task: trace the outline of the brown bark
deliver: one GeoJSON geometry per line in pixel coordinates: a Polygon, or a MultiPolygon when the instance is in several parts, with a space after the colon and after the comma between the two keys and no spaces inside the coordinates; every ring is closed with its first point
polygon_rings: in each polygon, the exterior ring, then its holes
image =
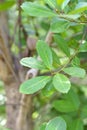
{"type": "MultiPolygon", "coordinates": [[[[6,109],[7,121],[6,126],[12,130],[20,130],[19,128],[21,128],[21,130],[28,130],[32,130],[32,122],[31,117],[32,111],[31,106],[32,108],[32,100],[31,96],[27,96],[26,101],[25,99],[24,105],[23,102],[21,104],[21,98],[23,98],[19,92],[19,88],[21,79],[21,77],[16,74],[14,68],[14,64],[15,64],[12,58],[12,56],[10,52],[9,42],[8,37],[8,31],[7,16],[5,12],[1,12],[0,15],[0,79],[4,81],[5,85],[6,99],[6,109]],[[19,118],[18,115],[21,115],[22,124],[19,122],[18,121],[19,118]],[[24,109],[20,111],[22,105],[26,106],[24,108],[24,109]],[[22,114],[18,114],[21,112],[22,111],[22,114]],[[26,114],[26,118],[25,116],[26,114]]],[[[23,70],[22,72],[19,68],[19,73],[22,73],[19,75],[22,75],[22,80],[24,76],[23,70]]]]}

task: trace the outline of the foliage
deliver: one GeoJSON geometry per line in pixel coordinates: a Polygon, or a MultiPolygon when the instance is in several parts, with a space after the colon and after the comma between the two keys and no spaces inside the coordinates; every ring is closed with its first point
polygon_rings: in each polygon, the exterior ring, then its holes
{"type": "Polygon", "coordinates": [[[8,9],[14,5],[16,3],[13,1],[5,1],[7,2],[2,2],[4,3],[0,4],[0,11],[3,11],[8,9]]]}
{"type": "Polygon", "coordinates": [[[37,2],[24,2],[21,6],[24,12],[25,13],[30,16],[42,17],[46,17],[51,20],[50,21],[50,26],[49,30],[53,33],[53,42],[50,48],[44,40],[38,40],[36,47],[37,52],[40,57],[40,61],[33,58],[23,58],[20,63],[24,66],[41,70],[41,74],[43,75],[45,72],[50,74],[48,78],[45,74],[45,77],[41,76],[34,78],[24,82],[20,87],[20,92],[27,94],[31,94],[36,92],[43,88],[44,88],[41,93],[45,90],[46,95],[52,91],[51,95],[48,95],[49,99],[51,98],[54,93],[63,93],[59,100],[54,100],[51,107],[57,111],[61,117],[57,117],[51,120],[46,124],[46,123],[41,126],[41,130],[57,130],[55,129],[64,130],[84,130],[83,123],[84,116],[82,119],[81,114],[85,112],[86,112],[84,107],[81,108],[81,102],[78,95],[79,88],[77,89],[75,85],[72,84],[69,80],[70,76],[73,77],[83,78],[86,76],[86,72],[83,67],[81,67],[79,54],[85,51],[87,51],[86,46],[85,31],[82,31],[84,27],[86,22],[86,18],[87,2],[82,2],[80,1],[72,3],[74,1],[72,0],[53,0],[45,0],[41,5],[37,2]],[[80,38],[73,36],[76,29],[76,33],[80,32],[79,31],[79,30],[84,32],[83,33],[83,37],[82,35],[80,38]],[[71,45],[73,40],[76,40],[77,48],[75,44],[71,45]],[[46,3],[48,5],[47,6],[42,4],[46,3]],[[85,44],[83,44],[83,39],[85,42],[85,44]],[[56,48],[52,46],[53,45],[57,46],[56,47],[56,48]],[[72,10],[70,7],[72,4],[72,10]],[[69,40],[67,40],[69,36],[70,36],[69,40]],[[69,33],[70,31],[73,31],[69,34],[69,33]],[[70,120],[67,119],[70,118],[70,120]]]}
{"type": "MultiPolygon", "coordinates": [[[[38,34],[38,40],[36,44],[36,52],[34,57],[27,57],[23,58],[20,62],[23,66],[36,69],[39,71],[39,76],[28,80],[21,84],[19,91],[25,94],[32,94],[36,93],[37,95],[34,99],[34,105],[35,109],[32,116],[37,123],[36,124],[35,129],[46,130],[57,130],[55,129],[64,130],[87,130],[87,102],[86,104],[87,96],[87,86],[77,83],[73,82],[73,78],[81,80],[86,77],[87,65],[86,60],[87,62],[87,35],[86,37],[87,31],[87,4],[86,0],[80,1],[82,0],[39,0],[32,2],[25,1],[21,6],[22,10],[22,18],[25,30],[31,35],[35,35],[38,34]],[[45,39],[46,35],[48,31],[52,32],[53,37],[51,46],[49,46],[45,39]],[[40,58],[37,58],[37,53],[40,58]],[[32,26],[31,22],[34,23],[32,26]],[[44,110],[46,112],[43,112],[43,108],[44,110]],[[39,123],[39,128],[37,127],[39,123]]],[[[12,7],[16,2],[14,1],[5,1],[0,7],[0,11],[6,10],[12,7]]],[[[24,40],[22,45],[23,49],[26,46],[24,40]]],[[[15,43],[15,47],[19,53],[19,49],[15,43]]],[[[2,103],[2,107],[0,110],[4,112],[4,108],[2,103]]],[[[13,51],[16,53],[18,52],[13,51]]]]}
{"type": "Polygon", "coordinates": [[[60,97],[63,99],[59,100],[54,100],[52,106],[56,111],[58,111],[60,117],[57,117],[49,121],[48,123],[41,126],[41,130],[54,130],[58,129],[63,130],[75,130],[73,129],[79,130],[83,130],[83,120],[80,115],[82,110],[80,110],[81,103],[77,93],[78,89],[74,87],[76,87],[77,86],[71,87],[73,83],[70,83],[69,78],[70,76],[75,77],[84,78],[86,74],[85,68],[81,68],[80,61],[79,57],[75,57],[81,52],[84,52],[86,46],[86,43],[82,44],[84,39],[85,43],[86,42],[85,37],[86,37],[84,31],[82,38],[79,38],[76,42],[78,45],[76,49],[75,44],[71,45],[70,46],[70,42],[72,42],[72,40],[76,40],[76,37],[72,37],[73,33],[71,33],[71,37],[68,41],[67,39],[69,35],[68,32],[77,29],[76,33],[77,31],[78,33],[78,26],[82,28],[81,32],[85,26],[86,18],[87,2],[77,2],[71,3],[74,1],[66,0],[51,0],[46,0],[48,1],[43,1],[48,5],[41,5],[37,2],[24,2],[21,7],[26,14],[30,16],[42,17],[46,17],[50,18],[50,26],[49,30],[53,33],[53,44],[55,44],[56,48],[52,47],[49,47],[45,41],[43,40],[38,40],[36,47],[37,52],[40,57],[40,61],[33,58],[23,58],[20,63],[24,66],[35,68],[41,70],[41,73],[44,74],[44,72],[50,73],[49,80],[48,80],[46,74],[44,77],[42,76],[37,77],[24,82],[20,87],[20,92],[27,94],[31,94],[38,91],[43,88],[44,88],[41,93],[42,93],[44,89],[46,94],[50,92],[49,91],[53,91],[52,95],[48,98],[50,99],[54,92],[55,94],[57,90],[59,92],[57,93],[62,93],[64,94],[60,97]],[[66,117],[71,118],[72,122],[71,120],[70,124],[66,117]],[[73,7],[73,9],[70,9],[71,4],[73,7]],[[63,56],[57,56],[60,55],[61,51],[62,55],[63,56]],[[67,59],[64,62],[63,58],[67,59]],[[51,88],[50,89],[48,92],[47,88],[51,88]],[[56,49],[56,54],[55,52],[53,49],[56,49]],[[49,86],[50,83],[52,87],[49,86]],[[77,89],[76,91],[73,89],[77,89]],[[76,117],[75,121],[74,117],[76,117]],[[43,79],[46,78],[45,80],[43,79]],[[67,128],[66,126],[67,123],[67,128]]]}

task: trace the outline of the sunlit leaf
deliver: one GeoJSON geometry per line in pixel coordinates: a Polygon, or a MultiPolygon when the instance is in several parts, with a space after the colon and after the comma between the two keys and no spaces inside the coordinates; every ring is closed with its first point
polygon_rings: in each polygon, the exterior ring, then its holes
{"type": "Polygon", "coordinates": [[[56,89],[57,90],[62,93],[67,93],[70,89],[71,85],[69,80],[65,75],[61,74],[56,74],[53,78],[53,84],[56,89]]]}
{"type": "Polygon", "coordinates": [[[45,130],[66,130],[67,128],[65,120],[61,117],[57,117],[53,119],[48,122],[45,130]]]}
{"type": "Polygon", "coordinates": [[[65,68],[63,71],[68,74],[72,76],[77,77],[84,78],[86,74],[85,70],[81,68],[77,67],[67,67],[69,68],[65,68]]]}
{"type": "Polygon", "coordinates": [[[21,7],[22,7],[22,8],[25,12],[27,14],[31,16],[35,16],[44,17],[52,17],[57,15],[48,8],[42,5],[36,4],[38,3],[30,2],[24,2],[21,7]]]}
{"type": "Polygon", "coordinates": [[[8,1],[0,3],[0,11],[3,11],[8,9],[14,5],[16,3],[13,1],[8,1]]]}
{"type": "Polygon", "coordinates": [[[68,14],[77,14],[82,12],[86,10],[87,10],[87,2],[79,2],[76,6],[76,8],[72,11],[68,14]]]}
{"type": "Polygon", "coordinates": [[[62,9],[64,9],[70,1],[71,0],[64,0],[64,2],[62,4],[62,9]]]}
{"type": "Polygon", "coordinates": [[[64,9],[69,2],[71,0],[56,0],[59,7],[60,5],[61,9],[64,9]]]}
{"type": "Polygon", "coordinates": [[[27,58],[23,58],[20,62],[23,66],[32,68],[41,69],[41,70],[46,68],[43,63],[32,57],[25,57],[27,58]]]}
{"type": "Polygon", "coordinates": [[[21,84],[20,88],[20,92],[26,94],[32,94],[36,92],[45,87],[45,86],[50,80],[50,76],[38,76],[40,77],[36,77],[26,81],[21,84]]]}

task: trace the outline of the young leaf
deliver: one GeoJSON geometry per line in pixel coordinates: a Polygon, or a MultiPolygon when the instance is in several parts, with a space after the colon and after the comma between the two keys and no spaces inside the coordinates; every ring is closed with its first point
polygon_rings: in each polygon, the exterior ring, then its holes
{"type": "Polygon", "coordinates": [[[42,69],[40,70],[45,69],[46,69],[45,65],[43,63],[32,57],[25,57],[27,58],[23,58],[20,62],[23,66],[37,69],[42,69]]]}
{"type": "Polygon", "coordinates": [[[48,122],[45,130],[66,130],[67,128],[65,120],[61,117],[57,117],[53,119],[48,122]]]}
{"type": "Polygon", "coordinates": [[[86,74],[85,70],[81,68],[77,67],[67,67],[69,68],[65,68],[63,71],[68,74],[72,76],[77,77],[84,78],[84,77],[86,74]]]}
{"type": "Polygon", "coordinates": [[[60,62],[59,58],[53,49],[52,48],[52,52],[53,62],[53,66],[57,68],[59,67],[61,63],[60,62]]]}
{"type": "Polygon", "coordinates": [[[20,92],[26,94],[32,94],[36,92],[45,87],[46,84],[50,81],[51,77],[49,76],[40,76],[38,77],[33,78],[29,80],[28,80],[21,84],[20,88],[20,92]]]}
{"type": "Polygon", "coordinates": [[[71,86],[70,82],[68,78],[62,74],[56,74],[53,78],[53,84],[56,89],[57,90],[62,93],[68,93],[68,91],[69,91],[71,86]]]}
{"type": "Polygon", "coordinates": [[[65,20],[59,19],[55,21],[51,24],[51,26],[50,30],[55,33],[61,33],[65,31],[69,28],[70,24],[70,22],[65,20]]]}
{"type": "Polygon", "coordinates": [[[70,130],[84,130],[84,128],[83,123],[81,119],[78,119],[74,120],[71,124],[70,130]]]}
{"type": "Polygon", "coordinates": [[[63,5],[64,0],[56,0],[59,7],[60,6],[61,8],[62,3],[63,5]]]}
{"type": "Polygon", "coordinates": [[[3,11],[8,9],[14,5],[16,3],[13,1],[7,1],[0,4],[0,11],[3,11]]]}
{"type": "Polygon", "coordinates": [[[64,9],[69,2],[71,0],[57,0],[58,7],[59,5],[63,11],[63,9],[64,9]]]}
{"type": "Polygon", "coordinates": [[[56,34],[54,35],[54,39],[60,49],[69,57],[70,55],[70,51],[66,41],[60,36],[56,34]]]}
{"type": "Polygon", "coordinates": [[[76,6],[76,8],[72,11],[68,14],[77,14],[82,12],[86,10],[87,10],[87,2],[79,2],[76,6]]]}
{"type": "Polygon", "coordinates": [[[50,48],[47,44],[48,43],[43,42],[45,41],[39,40],[36,45],[36,48],[39,55],[43,61],[46,66],[46,67],[50,69],[52,66],[53,59],[52,58],[52,52],[50,48]]]}
{"type": "Polygon", "coordinates": [[[46,7],[42,5],[36,4],[38,3],[28,2],[24,2],[21,7],[22,7],[22,8],[25,12],[25,13],[30,15],[31,16],[36,16],[39,17],[37,16],[42,17],[51,17],[56,16],[56,14],[46,7]]]}

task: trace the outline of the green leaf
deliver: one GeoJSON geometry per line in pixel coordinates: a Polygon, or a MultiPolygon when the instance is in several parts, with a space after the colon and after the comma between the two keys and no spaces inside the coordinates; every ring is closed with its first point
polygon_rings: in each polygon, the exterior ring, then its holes
{"type": "Polygon", "coordinates": [[[83,122],[79,119],[75,119],[77,120],[74,120],[71,124],[70,130],[84,130],[83,122]]]}
{"type": "Polygon", "coordinates": [[[60,19],[58,19],[52,23],[51,26],[50,30],[55,33],[61,33],[65,31],[69,28],[70,24],[70,22],[66,20],[60,19]]]}
{"type": "Polygon", "coordinates": [[[7,2],[2,2],[0,5],[0,11],[3,11],[8,9],[14,5],[16,3],[13,1],[5,1],[7,2]]]}
{"type": "Polygon", "coordinates": [[[52,52],[50,48],[47,44],[48,43],[43,42],[45,41],[39,40],[36,45],[36,48],[39,55],[48,69],[52,68],[52,63],[53,61],[52,56],[52,52]]]}
{"type": "Polygon", "coordinates": [[[56,1],[54,0],[44,0],[50,7],[55,8],[56,6],[56,1]]]}
{"type": "Polygon", "coordinates": [[[40,128],[40,130],[45,130],[46,126],[46,123],[43,123],[40,128]]]}
{"type": "Polygon", "coordinates": [[[85,42],[85,43],[80,45],[79,52],[87,52],[87,42],[85,42]]]}
{"type": "Polygon", "coordinates": [[[65,113],[69,112],[73,112],[78,110],[80,105],[80,103],[77,93],[74,92],[73,89],[69,89],[71,90],[67,93],[69,94],[65,94],[62,100],[56,100],[53,102],[53,106],[57,111],[61,112],[65,112],[65,113]]]}
{"type": "Polygon", "coordinates": [[[57,15],[48,8],[42,5],[36,4],[38,3],[28,2],[24,2],[21,7],[22,7],[22,8],[25,12],[27,14],[31,16],[35,16],[44,17],[52,17],[57,15]]]}
{"type": "Polygon", "coordinates": [[[86,74],[85,70],[81,68],[77,67],[70,67],[63,69],[64,72],[72,76],[77,77],[84,78],[86,74]]]}
{"type": "Polygon", "coordinates": [[[70,125],[72,122],[72,116],[69,114],[64,114],[66,113],[63,114],[62,112],[62,117],[65,121],[67,125],[67,130],[70,130],[70,125]]]}
{"type": "Polygon", "coordinates": [[[63,5],[64,0],[56,0],[59,7],[60,6],[61,8],[62,3],[63,5]]]}
{"type": "Polygon", "coordinates": [[[64,9],[69,2],[71,0],[57,0],[58,7],[59,5],[63,11],[63,9],[64,9]]]}
{"type": "Polygon", "coordinates": [[[59,14],[58,17],[60,18],[67,19],[70,20],[68,19],[72,20],[75,20],[79,18],[80,16],[80,14],[59,14]]]}
{"type": "Polygon", "coordinates": [[[66,130],[67,128],[66,123],[64,119],[60,117],[57,117],[53,119],[48,122],[45,130],[66,130]]]}
{"type": "Polygon", "coordinates": [[[23,58],[20,62],[23,66],[37,69],[42,69],[40,70],[45,69],[46,69],[46,68],[43,63],[32,57],[25,57],[27,58],[23,58]]]}
{"type": "Polygon", "coordinates": [[[71,101],[73,105],[76,109],[78,109],[80,105],[80,101],[77,93],[71,88],[69,92],[67,93],[69,94],[64,94],[64,99],[67,100],[71,101]]]}
{"type": "Polygon", "coordinates": [[[70,1],[71,0],[64,0],[64,2],[62,4],[62,10],[65,8],[70,1]]]}
{"type": "Polygon", "coordinates": [[[51,77],[49,76],[40,76],[38,77],[33,78],[29,80],[28,80],[21,84],[20,88],[20,92],[26,94],[32,94],[36,92],[45,87],[46,84],[50,81],[51,77]]]}
{"type": "Polygon", "coordinates": [[[75,57],[72,61],[71,63],[73,67],[74,66],[75,68],[75,66],[79,67],[80,65],[80,59],[77,57],[75,57]]]}
{"type": "Polygon", "coordinates": [[[87,105],[83,105],[81,111],[80,117],[84,119],[85,118],[87,118],[87,105]]]}
{"type": "Polygon", "coordinates": [[[61,64],[58,56],[54,50],[52,48],[52,52],[53,62],[53,66],[56,68],[58,68],[60,65],[61,64]]]}
{"type": "Polygon", "coordinates": [[[69,57],[70,55],[70,51],[66,41],[60,36],[56,34],[54,35],[54,39],[60,49],[69,57]]]}
{"type": "Polygon", "coordinates": [[[79,2],[76,6],[76,8],[72,11],[68,14],[75,14],[80,13],[86,10],[87,10],[87,2],[79,2]]]}
{"type": "Polygon", "coordinates": [[[63,98],[62,100],[55,100],[53,103],[53,107],[60,112],[65,112],[65,113],[69,112],[73,112],[78,110],[80,105],[79,97],[78,96],[76,92],[71,88],[69,92],[67,93],[69,94],[65,94],[64,93],[63,98]]]}
{"type": "Polygon", "coordinates": [[[70,89],[71,85],[69,80],[65,75],[61,74],[56,74],[53,78],[53,84],[56,89],[57,90],[62,93],[67,93],[70,89]]]}
{"type": "Polygon", "coordinates": [[[45,89],[44,87],[42,91],[41,92],[41,96],[43,97],[47,97],[48,98],[53,95],[53,94],[55,91],[55,89],[52,83],[52,80],[49,80],[51,81],[47,83],[45,87],[45,89]]]}
{"type": "Polygon", "coordinates": [[[63,98],[65,99],[61,100],[55,100],[53,103],[53,107],[57,110],[61,112],[66,112],[64,113],[77,111],[80,105],[80,103],[77,93],[75,93],[73,89],[70,89],[70,90],[67,95],[66,93],[63,98]]]}
{"type": "Polygon", "coordinates": [[[69,112],[73,112],[77,110],[77,109],[74,105],[70,100],[63,100],[59,101],[54,101],[53,103],[53,107],[57,110],[61,112],[65,112],[65,113],[69,112]]]}

